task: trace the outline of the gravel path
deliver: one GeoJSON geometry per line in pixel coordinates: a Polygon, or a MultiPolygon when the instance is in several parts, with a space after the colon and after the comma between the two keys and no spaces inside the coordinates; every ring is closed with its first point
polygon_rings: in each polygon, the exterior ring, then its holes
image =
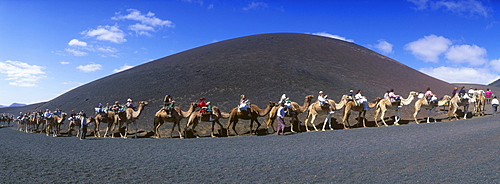
{"type": "Polygon", "coordinates": [[[500,183],[500,117],[489,117],[427,124],[413,124],[397,126],[289,134],[285,136],[251,136],[191,139],[160,139],[142,138],[138,139],[98,138],[91,137],[86,140],[80,140],[75,137],[48,137],[42,134],[23,133],[11,128],[0,128],[0,177],[3,183],[310,183],[314,182],[325,183],[329,182],[357,183],[500,183]]]}

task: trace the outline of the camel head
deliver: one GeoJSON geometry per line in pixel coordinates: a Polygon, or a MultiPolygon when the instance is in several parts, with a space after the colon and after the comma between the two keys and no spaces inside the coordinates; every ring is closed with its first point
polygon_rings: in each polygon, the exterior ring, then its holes
{"type": "Polygon", "coordinates": [[[311,101],[314,97],[314,95],[308,95],[305,97],[307,101],[311,101]]]}
{"type": "Polygon", "coordinates": [[[139,104],[141,104],[145,106],[149,105],[148,104],[148,102],[146,101],[140,101],[139,104]]]}
{"type": "Polygon", "coordinates": [[[272,107],[276,106],[277,103],[272,101],[269,101],[268,103],[268,107],[272,107]]]}
{"type": "Polygon", "coordinates": [[[418,96],[418,92],[412,91],[410,92],[410,96],[418,96]]]}

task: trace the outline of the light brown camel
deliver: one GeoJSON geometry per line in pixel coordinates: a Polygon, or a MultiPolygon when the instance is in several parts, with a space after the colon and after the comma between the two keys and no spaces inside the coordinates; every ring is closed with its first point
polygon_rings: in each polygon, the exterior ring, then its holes
{"type": "MultiPolygon", "coordinates": [[[[331,126],[331,120],[330,107],[325,107],[321,106],[319,101],[317,101],[313,103],[308,107],[308,113],[305,122],[306,131],[309,132],[308,123],[312,124],[316,132],[318,130],[315,125],[314,121],[318,114],[319,115],[326,115],[326,116],[322,130],[325,131],[325,125],[328,123],[330,126],[330,130],[333,130],[331,126]]],[[[344,94],[341,98],[340,102],[338,104],[333,100],[328,100],[328,104],[331,106],[334,111],[339,110],[343,108],[347,102],[348,96],[344,94]]],[[[344,124],[344,128],[346,128],[345,126],[344,124]]]]}
{"type": "Polygon", "coordinates": [[[109,132],[110,133],[112,138],[114,138],[114,134],[113,131],[117,128],[115,127],[121,128],[122,124],[127,121],[126,120],[125,113],[124,111],[118,112],[118,114],[114,113],[116,112],[108,109],[107,113],[98,113],[95,117],[94,135],[97,135],[97,137],[100,137],[99,127],[101,123],[107,123],[105,134],[104,133],[103,137],[107,137],[109,132]]]}
{"type": "Polygon", "coordinates": [[[56,136],[59,134],[60,134],[61,125],[62,125],[67,115],[67,113],[62,112],[61,115],[57,115],[55,114],[53,115],[54,121],[54,132],[56,136]]]}
{"type": "MultiPolygon", "coordinates": [[[[358,117],[358,124],[359,126],[359,121],[363,121],[363,127],[366,128],[366,119],[365,117],[367,109],[366,111],[364,105],[365,104],[362,104],[356,105],[356,102],[352,101],[349,101],[345,106],[342,121],[345,128],[346,126],[346,121],[347,123],[347,127],[350,127],[349,121],[349,117],[352,109],[352,111],[354,111],[359,112],[358,117]]],[[[374,101],[372,102],[368,102],[368,108],[370,109],[374,108],[381,99],[380,97],[376,97],[374,101]]]]}
{"type": "Polygon", "coordinates": [[[477,93],[475,93],[476,98],[475,103],[475,115],[476,113],[479,117],[484,116],[484,112],[486,100],[484,94],[479,92],[477,93]]]}
{"type": "Polygon", "coordinates": [[[154,131],[157,138],[161,138],[159,129],[162,124],[163,126],[164,122],[173,122],[173,125],[174,124],[170,133],[170,137],[172,138],[172,134],[176,126],[178,127],[178,131],[180,138],[184,138],[181,132],[180,125],[181,120],[188,117],[195,111],[197,107],[197,103],[191,103],[190,105],[190,109],[186,112],[182,111],[178,106],[173,107],[170,118],[166,111],[162,109],[161,109],[157,112],[156,112],[154,120],[154,131]]]}
{"type": "MultiPolygon", "coordinates": [[[[293,128],[294,121],[296,122],[300,122],[298,119],[298,115],[306,111],[310,105],[312,100],[314,96],[312,95],[307,95],[305,98],[303,105],[301,106],[296,102],[291,102],[292,109],[292,113],[287,113],[286,117],[291,117],[291,132],[295,132],[293,128]]],[[[271,126],[274,134],[275,130],[276,131],[274,127],[274,121],[276,120],[277,116],[277,112],[279,108],[279,106],[274,106],[271,110],[267,119],[266,124],[266,129],[268,129],[270,125],[271,126]]]]}
{"type": "MultiPolygon", "coordinates": [[[[211,137],[215,137],[214,132],[215,123],[217,123],[222,130],[223,126],[220,122],[219,119],[224,118],[222,119],[227,119],[229,118],[229,114],[224,112],[221,112],[219,108],[216,106],[212,106],[212,113],[210,118],[210,115],[203,115],[199,110],[192,113],[189,117],[188,121],[186,125],[185,132],[186,132],[189,126],[192,125],[192,129],[191,130],[196,133],[195,129],[199,122],[201,121],[208,122],[212,122],[211,137]]],[[[198,134],[194,135],[198,138],[199,138],[198,134]]]]}
{"type": "Polygon", "coordinates": [[[233,108],[229,113],[229,118],[227,126],[227,136],[231,135],[230,134],[230,126],[232,123],[232,128],[236,135],[239,135],[236,130],[235,127],[239,120],[239,119],[246,120],[250,120],[250,135],[253,135],[253,124],[254,120],[257,124],[257,128],[256,129],[257,131],[261,124],[259,123],[258,118],[264,116],[268,115],[272,108],[273,107],[274,107],[276,103],[270,101],[266,107],[265,109],[260,109],[257,105],[253,104],[250,105],[250,114],[247,113],[249,112],[243,111],[239,112],[238,107],[233,108]]]}
{"type": "MultiPolygon", "coordinates": [[[[434,122],[438,122],[437,121],[435,117],[435,112],[437,108],[437,107],[442,106],[448,102],[450,99],[451,101],[451,97],[447,95],[444,95],[444,97],[436,103],[428,103],[425,97],[423,97],[419,99],[415,102],[415,111],[413,115],[414,119],[416,124],[420,124],[419,123],[416,117],[418,113],[422,107],[429,111],[428,112],[427,123],[430,123],[429,118],[430,120],[430,114],[432,110],[434,112],[433,115],[434,122]]],[[[422,96],[424,95],[420,95],[418,96],[422,96]]]]}
{"type": "Polygon", "coordinates": [[[463,109],[464,115],[465,116],[462,118],[466,119],[467,118],[469,103],[469,99],[467,94],[464,95],[467,95],[466,99],[462,98],[457,94],[450,99],[449,104],[449,109],[447,114],[449,118],[450,121],[454,116],[456,120],[460,119],[458,118],[456,112],[460,106],[464,106],[464,111],[463,109]]]}
{"type": "Polygon", "coordinates": [[[376,124],[378,128],[379,126],[377,122],[377,118],[380,112],[380,119],[386,127],[387,125],[384,119],[385,113],[388,110],[394,110],[395,112],[395,118],[394,125],[399,125],[399,123],[398,123],[401,119],[401,110],[403,106],[408,105],[410,104],[418,93],[413,91],[411,91],[406,99],[402,98],[400,99],[400,103],[398,106],[397,102],[391,102],[390,99],[386,98],[382,99],[377,103],[376,108],[376,113],[374,118],[375,120],[375,124],[376,124]]]}
{"type": "Polygon", "coordinates": [[[137,134],[138,130],[136,123],[136,121],[142,113],[144,107],[148,105],[148,102],[146,101],[140,101],[137,110],[135,110],[132,108],[127,108],[125,111],[126,115],[125,119],[126,125],[124,136],[120,131],[120,134],[122,138],[127,138],[128,131],[129,127],[129,124],[133,124],[135,129],[134,136],[134,138],[137,138],[137,134]]]}

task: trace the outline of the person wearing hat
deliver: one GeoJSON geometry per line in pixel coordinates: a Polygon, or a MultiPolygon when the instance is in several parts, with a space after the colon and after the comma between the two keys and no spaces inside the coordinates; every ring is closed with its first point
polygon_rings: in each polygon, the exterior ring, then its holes
{"type": "Polygon", "coordinates": [[[331,110],[330,111],[329,113],[333,114],[333,112],[334,112],[332,108],[328,102],[328,97],[327,95],[322,92],[324,91],[319,91],[318,97],[318,101],[319,101],[321,107],[327,107],[331,110]]]}
{"type": "Polygon", "coordinates": [[[500,104],[499,101],[495,95],[491,101],[492,106],[493,110],[493,115],[496,116],[497,110],[497,108],[499,105],[500,104]]]}
{"type": "Polygon", "coordinates": [[[124,105],[128,108],[134,108],[132,109],[136,110],[136,108],[133,104],[133,103],[132,99],[128,98],[130,99],[127,99],[127,103],[124,105]]]}

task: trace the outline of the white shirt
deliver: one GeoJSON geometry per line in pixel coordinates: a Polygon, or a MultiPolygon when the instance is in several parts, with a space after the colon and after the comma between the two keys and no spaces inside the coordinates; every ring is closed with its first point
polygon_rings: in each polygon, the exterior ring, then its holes
{"type": "Polygon", "coordinates": [[[499,105],[500,104],[498,100],[499,99],[494,98],[493,100],[492,98],[491,104],[493,105],[497,104],[495,105],[499,105]]]}

